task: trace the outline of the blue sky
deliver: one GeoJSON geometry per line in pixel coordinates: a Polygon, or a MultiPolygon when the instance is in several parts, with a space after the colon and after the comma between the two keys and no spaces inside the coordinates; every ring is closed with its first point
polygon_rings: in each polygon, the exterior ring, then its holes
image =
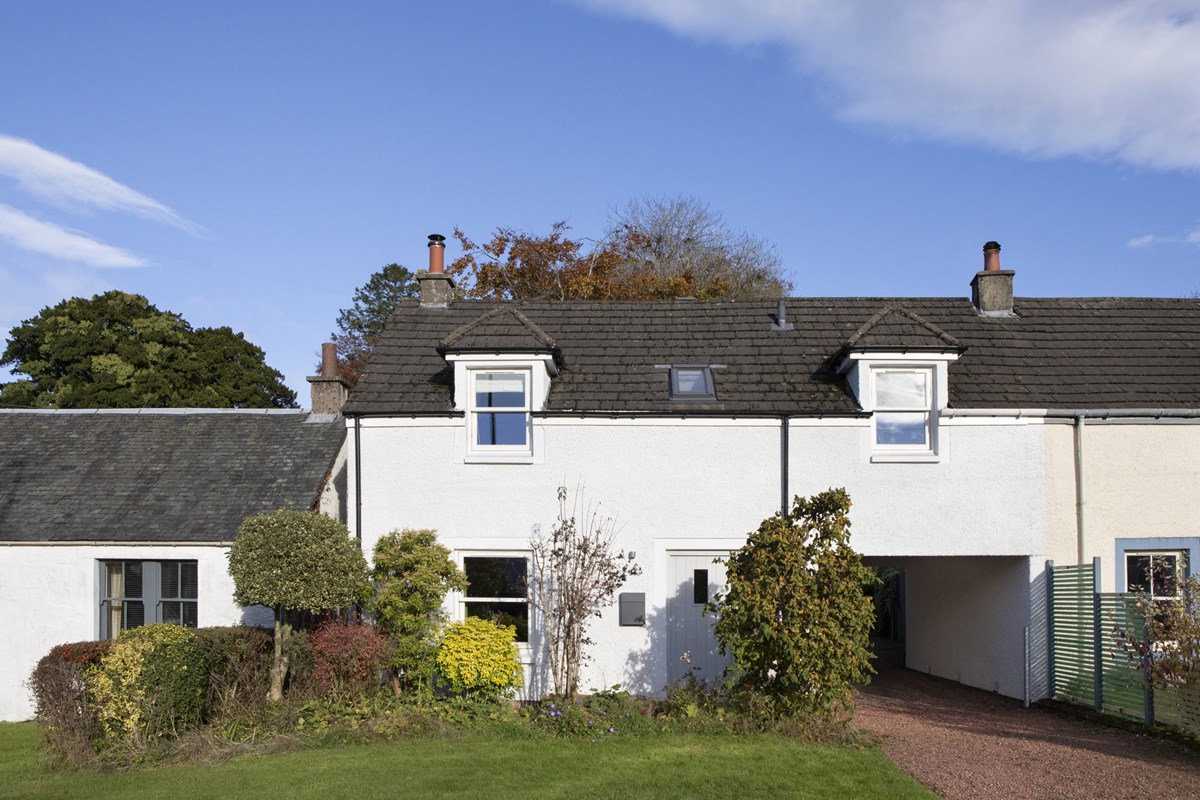
{"type": "Polygon", "coordinates": [[[612,210],[641,195],[691,195],[707,202],[733,227],[773,241],[800,295],[965,296],[987,239],[1003,243],[1002,266],[1015,270],[1018,296],[1187,296],[1200,287],[1200,2],[878,2],[849,0],[604,0],[504,2],[6,3],[0,11],[0,331],[67,297],[115,288],[140,293],[198,326],[229,325],[257,343],[300,396],[339,310],[375,269],[391,261],[422,269],[427,234],[460,227],[479,240],[499,225],[542,231],[564,218],[580,237],[599,237],[612,210]]]}

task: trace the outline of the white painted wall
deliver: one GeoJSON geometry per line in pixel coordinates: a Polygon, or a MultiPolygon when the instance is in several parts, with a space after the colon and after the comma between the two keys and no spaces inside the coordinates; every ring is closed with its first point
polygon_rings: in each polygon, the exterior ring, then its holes
{"type": "MultiPolygon", "coordinates": [[[[727,551],[743,544],[745,535],[780,507],[780,422],[776,419],[535,419],[545,449],[532,464],[466,464],[463,419],[362,419],[362,538],[368,556],[378,538],[393,528],[436,528],[443,543],[457,551],[524,551],[535,524],[547,531],[556,518],[555,487],[584,485],[583,495],[619,520],[618,549],[635,552],[644,571],[621,590],[647,594],[647,626],[619,628],[615,606],[593,623],[593,661],[584,674],[583,689],[622,685],[640,692],[655,692],[666,683],[666,599],[673,591],[665,567],[673,551],[727,551]]],[[[871,463],[869,420],[794,420],[789,430],[790,494],[810,495],[833,486],[845,486],[852,498],[853,544],[862,554],[880,556],[1021,556],[1017,558],[960,559],[978,582],[975,602],[955,605],[956,621],[975,631],[997,623],[1005,632],[1029,624],[1030,556],[1045,559],[1046,483],[1043,469],[1046,441],[1040,420],[955,420],[941,425],[937,463],[871,463]],[[991,598],[981,586],[1000,592],[991,598]]],[[[947,579],[934,573],[915,611],[910,609],[910,632],[925,625],[920,653],[952,677],[961,673],[985,689],[998,682],[1005,693],[1023,693],[1023,641],[1018,637],[1015,654],[971,640],[977,651],[964,660],[937,652],[933,637],[952,630],[935,600],[947,579]]],[[[350,477],[351,523],[357,487],[350,477]]],[[[447,610],[459,612],[456,597],[447,610]]]]}
{"type": "Polygon", "coordinates": [[[35,708],[25,683],[36,664],[54,645],[99,638],[99,608],[98,560],[196,560],[198,564],[198,624],[203,627],[240,624],[270,625],[270,612],[258,607],[245,611],[232,600],[234,586],[227,570],[227,546],[117,545],[0,545],[0,598],[4,599],[6,613],[0,616],[0,642],[4,643],[4,655],[0,659],[0,721],[14,721],[31,718],[35,708]]]}
{"type": "MultiPolygon", "coordinates": [[[[1040,569],[1027,557],[931,557],[888,560],[887,564],[904,569],[906,594],[906,667],[1011,697],[1023,698],[1025,690],[1025,657],[1024,628],[1030,624],[1032,572],[1040,569]]],[[[1044,694],[1044,639],[1032,631],[1031,658],[1041,663],[1040,674],[1036,668],[1031,693],[1035,698],[1044,694]]]]}
{"type": "MultiPolygon", "coordinates": [[[[1101,559],[1101,585],[1104,592],[1121,591],[1126,587],[1116,585],[1116,540],[1128,538],[1200,538],[1200,424],[1165,422],[1135,424],[1088,421],[1083,430],[1084,476],[1084,563],[1099,555],[1101,559]]],[[[1077,564],[1076,485],[1074,430],[1070,424],[1046,425],[1047,457],[1047,519],[1048,551],[1057,565],[1077,564]]],[[[1200,571],[1200,564],[1192,564],[1193,573],[1200,571]]]]}
{"type": "Polygon", "coordinates": [[[988,419],[957,420],[939,425],[939,461],[932,463],[870,463],[870,422],[863,420],[830,425],[827,421],[793,421],[790,436],[791,495],[808,496],[831,487],[845,487],[851,498],[852,544],[860,554],[896,556],[1025,555],[1044,552],[1044,529],[1046,516],[1045,441],[1041,420],[995,421],[988,419]]]}

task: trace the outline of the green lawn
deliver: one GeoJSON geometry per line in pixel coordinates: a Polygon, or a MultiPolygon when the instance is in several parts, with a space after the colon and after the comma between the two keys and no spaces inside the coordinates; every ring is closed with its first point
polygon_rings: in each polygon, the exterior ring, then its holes
{"type": "Polygon", "coordinates": [[[573,800],[592,798],[931,798],[931,794],[899,771],[877,750],[807,744],[775,736],[754,737],[669,735],[600,741],[495,739],[481,737],[462,740],[425,739],[300,751],[236,760],[213,767],[174,767],[131,773],[102,774],[48,772],[36,747],[40,732],[32,723],[0,724],[0,798],[87,798],[91,800],[141,798],[305,798],[369,800],[373,798],[569,798],[573,800]]]}

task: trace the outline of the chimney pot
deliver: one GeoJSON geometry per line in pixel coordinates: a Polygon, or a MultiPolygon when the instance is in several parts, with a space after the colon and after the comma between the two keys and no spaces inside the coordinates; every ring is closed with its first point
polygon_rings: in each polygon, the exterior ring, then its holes
{"type": "Polygon", "coordinates": [[[429,272],[432,274],[440,274],[444,273],[444,268],[445,236],[438,234],[432,234],[428,236],[429,260],[429,272]]]}
{"type": "Polygon", "coordinates": [[[1001,269],[999,256],[1001,248],[1000,243],[993,241],[989,241],[983,245],[984,261],[984,271],[997,271],[1001,269]]]}
{"type": "Polygon", "coordinates": [[[322,343],[322,358],[320,374],[321,377],[329,378],[338,376],[337,357],[337,347],[335,343],[322,343]]]}

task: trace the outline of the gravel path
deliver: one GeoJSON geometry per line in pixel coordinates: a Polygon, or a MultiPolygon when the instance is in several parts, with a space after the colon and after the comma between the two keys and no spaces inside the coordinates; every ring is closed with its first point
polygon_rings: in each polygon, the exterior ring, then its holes
{"type": "Polygon", "coordinates": [[[1178,743],[1070,717],[1041,708],[1024,709],[1019,701],[941,680],[898,667],[879,664],[880,675],[856,697],[855,723],[881,738],[884,751],[902,770],[947,799],[1033,798],[1118,798],[1165,800],[1200,797],[1200,751],[1178,743]]]}

